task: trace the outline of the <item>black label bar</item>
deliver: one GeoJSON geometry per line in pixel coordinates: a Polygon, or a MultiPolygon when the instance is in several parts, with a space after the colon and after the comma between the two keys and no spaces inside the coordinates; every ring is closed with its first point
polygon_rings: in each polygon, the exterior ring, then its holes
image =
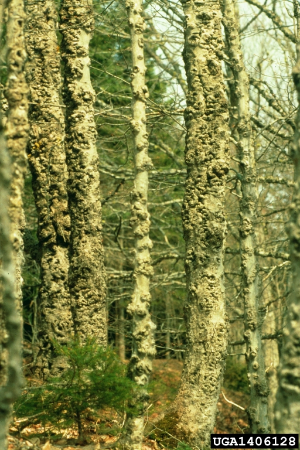
{"type": "Polygon", "coordinates": [[[269,448],[276,449],[298,449],[299,445],[299,434],[211,434],[211,449],[217,449],[215,448],[226,449],[240,449],[244,448],[247,449],[251,448],[256,449],[262,448],[265,449],[269,448]]]}

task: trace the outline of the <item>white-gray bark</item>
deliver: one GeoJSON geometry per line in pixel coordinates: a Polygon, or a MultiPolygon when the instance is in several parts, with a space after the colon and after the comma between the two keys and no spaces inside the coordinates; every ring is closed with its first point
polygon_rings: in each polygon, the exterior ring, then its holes
{"type": "Polygon", "coordinates": [[[25,56],[23,29],[24,25],[24,9],[22,0],[9,0],[7,4],[8,10],[8,18],[6,26],[7,61],[8,79],[6,93],[10,109],[7,124],[7,142],[4,135],[2,118],[0,116],[0,239],[2,259],[1,275],[0,279],[2,296],[0,304],[3,316],[3,322],[6,332],[5,348],[7,353],[5,372],[5,377],[1,377],[0,396],[0,449],[6,449],[6,437],[12,405],[20,394],[22,383],[22,323],[17,304],[19,298],[20,278],[15,278],[15,263],[19,264],[20,238],[19,224],[13,207],[20,207],[22,183],[22,168],[20,168],[20,177],[16,176],[18,158],[24,159],[28,128],[27,117],[27,88],[23,76],[25,56]],[[8,145],[11,151],[14,165],[12,170],[12,162],[9,155],[8,145]],[[14,223],[12,227],[10,222],[9,211],[14,223]],[[12,186],[14,196],[10,195],[12,186]]]}
{"type": "MultiPolygon", "coordinates": [[[[266,339],[263,343],[265,366],[267,382],[269,391],[268,399],[268,415],[271,433],[276,433],[275,425],[275,421],[274,410],[276,399],[276,395],[278,387],[278,378],[277,373],[279,364],[279,360],[278,343],[276,339],[266,339]]],[[[276,332],[276,326],[275,311],[274,307],[268,311],[265,322],[264,328],[264,332],[268,335],[274,335],[276,332]]]]}
{"type": "Polygon", "coordinates": [[[132,119],[131,124],[134,141],[134,152],[135,174],[134,187],[131,193],[131,216],[130,223],[132,227],[135,240],[135,258],[134,281],[135,285],[132,300],[127,310],[132,317],[132,354],[128,369],[129,376],[140,386],[146,387],[135,399],[139,406],[139,414],[129,416],[127,423],[126,448],[133,450],[141,450],[144,430],[145,413],[148,403],[148,396],[146,388],[152,369],[152,360],[155,354],[154,330],[155,326],[151,319],[150,310],[150,303],[151,297],[149,288],[150,278],[153,273],[151,264],[150,251],[152,244],[149,236],[150,218],[147,206],[148,192],[148,172],[153,166],[148,154],[149,141],[146,126],[146,101],[149,95],[145,79],[146,68],[145,64],[143,34],[145,24],[142,14],[142,0],[128,0],[126,4],[131,35],[132,61],[131,83],[132,91],[132,119]]]}
{"type": "Polygon", "coordinates": [[[55,374],[63,368],[60,357],[56,358],[51,338],[63,344],[67,342],[72,332],[73,327],[70,304],[70,298],[68,286],[68,271],[69,267],[68,248],[70,233],[70,217],[68,212],[67,191],[67,175],[64,145],[64,110],[61,104],[61,88],[60,55],[57,34],[57,14],[54,0],[42,0],[38,2],[26,2],[26,9],[27,17],[25,34],[28,57],[26,65],[26,75],[30,90],[30,136],[28,148],[28,156],[29,164],[32,175],[32,185],[38,217],[38,232],[41,272],[41,284],[38,297],[37,326],[38,330],[35,351],[34,373],[36,377],[46,378],[51,374],[55,374]]]}
{"type": "Polygon", "coordinates": [[[226,354],[228,325],[225,309],[223,254],[226,225],[224,211],[225,181],[228,170],[228,143],[229,139],[228,116],[228,108],[222,71],[223,43],[221,28],[221,2],[188,2],[182,1],[185,18],[185,42],[183,55],[186,69],[188,90],[185,120],[187,130],[185,159],[187,166],[186,188],[182,211],[184,235],[186,246],[187,301],[185,309],[187,330],[185,359],[180,388],[173,405],[161,423],[160,428],[170,427],[171,434],[197,448],[209,447],[210,437],[214,427],[218,401],[223,375],[226,354]]]}
{"type": "MultiPolygon", "coordinates": [[[[275,407],[275,425],[277,433],[299,433],[300,427],[300,107],[298,107],[298,111],[296,119],[296,127],[294,143],[292,148],[291,155],[294,161],[295,169],[295,173],[294,177],[295,185],[293,200],[290,206],[290,221],[287,228],[290,240],[290,255],[292,275],[292,293],[289,300],[288,307],[288,312],[285,327],[283,331],[283,340],[280,364],[278,374],[279,386],[277,394],[277,399],[275,407]]],[[[293,70],[293,76],[298,96],[298,101],[300,104],[300,47],[298,44],[297,53],[297,62],[293,70]]]]}
{"type": "Polygon", "coordinates": [[[24,258],[23,249],[23,233],[25,229],[25,217],[23,206],[22,196],[24,185],[24,180],[27,168],[26,144],[27,146],[29,128],[28,121],[28,87],[25,78],[24,66],[26,58],[24,32],[24,26],[25,14],[22,0],[9,1],[8,8],[7,35],[7,63],[8,75],[4,93],[7,101],[8,108],[5,129],[7,144],[11,159],[12,167],[12,176],[10,190],[10,199],[9,210],[11,225],[11,239],[13,247],[15,270],[15,292],[18,309],[22,310],[22,267],[24,258]]]}
{"type": "Polygon", "coordinates": [[[68,185],[69,204],[71,220],[69,284],[73,313],[75,332],[83,338],[88,335],[95,337],[100,345],[105,346],[107,342],[106,283],[104,264],[104,255],[102,233],[102,218],[101,213],[99,163],[96,142],[97,134],[94,116],[94,109],[95,93],[91,84],[90,73],[89,43],[92,37],[94,26],[94,21],[92,1],[88,0],[84,3],[71,0],[63,0],[60,12],[60,29],[63,37],[61,47],[65,80],[63,95],[66,107],[66,132],[65,147],[69,174],[68,185]]]}
{"type": "Polygon", "coordinates": [[[237,143],[236,147],[238,152],[242,201],[240,201],[240,244],[242,267],[242,283],[245,317],[244,322],[245,330],[244,335],[246,343],[246,357],[250,390],[250,405],[247,411],[249,417],[251,433],[267,433],[269,429],[267,406],[268,387],[265,372],[264,356],[262,342],[262,319],[264,315],[261,309],[259,288],[260,284],[258,261],[256,255],[255,223],[257,215],[257,196],[256,167],[249,107],[249,78],[244,65],[239,36],[239,25],[236,15],[234,0],[223,0],[224,25],[226,37],[228,58],[230,63],[230,68],[234,78],[230,83],[230,96],[233,118],[231,122],[233,126],[233,136],[237,143]]]}

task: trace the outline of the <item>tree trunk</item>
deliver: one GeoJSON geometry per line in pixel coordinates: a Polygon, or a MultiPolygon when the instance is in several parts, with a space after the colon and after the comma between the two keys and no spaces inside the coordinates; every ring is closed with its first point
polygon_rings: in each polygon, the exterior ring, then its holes
{"type": "Polygon", "coordinates": [[[73,309],[75,332],[83,337],[88,336],[95,336],[99,344],[105,346],[107,342],[106,290],[102,236],[101,232],[102,228],[100,192],[100,180],[98,166],[99,162],[96,145],[97,134],[94,117],[94,108],[95,94],[91,84],[90,75],[89,43],[93,33],[94,23],[92,1],[88,1],[83,4],[72,0],[63,0],[61,8],[62,55],[65,67],[65,85],[63,93],[66,107],[66,151],[69,174],[68,189],[71,221],[70,258],[69,286],[73,304],[73,309]]]}
{"type": "Polygon", "coordinates": [[[24,68],[26,56],[24,34],[24,26],[25,14],[22,1],[18,1],[14,0],[9,3],[9,16],[7,24],[7,44],[8,52],[7,56],[8,68],[8,77],[5,90],[5,96],[7,100],[8,110],[5,130],[8,150],[10,154],[12,167],[12,173],[10,189],[10,196],[9,211],[11,226],[11,241],[13,246],[13,250],[15,271],[15,295],[18,307],[21,312],[22,308],[22,266],[24,258],[23,249],[23,233],[25,229],[25,217],[23,207],[22,195],[24,186],[24,180],[27,168],[26,161],[27,161],[26,150],[29,129],[28,120],[28,87],[25,80],[24,68]]]}
{"type": "Polygon", "coordinates": [[[223,42],[221,31],[221,6],[219,1],[213,3],[203,2],[182,2],[186,19],[185,34],[184,59],[188,85],[187,106],[185,113],[185,121],[187,130],[186,143],[186,156],[187,171],[186,188],[182,212],[186,254],[185,266],[187,277],[187,289],[188,295],[185,311],[187,333],[186,337],[187,345],[180,389],[170,411],[163,420],[164,425],[175,423],[171,434],[175,433],[179,439],[187,442],[194,448],[209,447],[210,435],[213,431],[226,354],[228,327],[225,311],[223,249],[226,227],[224,212],[225,179],[228,171],[227,153],[228,149],[228,108],[222,71],[223,42]]]}
{"type": "MultiPolygon", "coordinates": [[[[3,297],[2,277],[0,277],[0,386],[4,385],[6,381],[7,352],[6,348],[7,334],[5,327],[5,322],[4,318],[2,301],[3,297]]],[[[7,151],[6,142],[4,135],[4,128],[6,117],[4,120],[3,107],[3,94],[0,97],[1,102],[0,109],[0,150],[1,154],[0,165],[0,170],[6,172],[7,169],[5,161],[7,151]],[[3,164],[1,167],[1,161],[3,157],[3,164]]],[[[0,40],[2,40],[3,22],[3,15],[6,5],[6,1],[1,1],[0,6],[0,40]]],[[[0,273],[2,273],[2,250],[0,244],[0,273]]],[[[2,223],[2,214],[7,214],[6,205],[1,213],[1,225],[2,223]]],[[[7,199],[6,198],[7,193],[5,191],[3,199],[7,199]]]]}
{"type": "Polygon", "coordinates": [[[155,347],[154,332],[155,326],[151,319],[150,311],[150,302],[151,298],[149,288],[150,278],[153,273],[153,269],[151,265],[150,251],[152,243],[149,237],[150,217],[147,206],[148,194],[148,172],[152,167],[152,162],[148,155],[149,142],[146,127],[146,101],[149,95],[145,80],[146,66],[145,68],[143,34],[145,24],[142,15],[142,0],[128,0],[126,4],[131,34],[132,62],[131,84],[132,90],[132,119],[131,124],[134,141],[134,152],[135,174],[134,187],[131,193],[131,216],[130,223],[132,227],[135,240],[135,265],[134,274],[135,286],[131,302],[126,310],[132,317],[132,355],[129,363],[128,374],[139,386],[145,387],[135,400],[139,408],[139,415],[130,414],[127,423],[126,448],[133,450],[141,450],[144,430],[145,413],[148,405],[148,395],[146,389],[152,369],[152,360],[155,354],[155,347]]]}
{"type": "Polygon", "coordinates": [[[119,357],[121,361],[125,361],[126,357],[125,333],[125,324],[124,307],[122,303],[122,300],[119,300],[116,305],[116,345],[118,352],[119,357]]]}
{"type": "MultiPolygon", "coordinates": [[[[276,400],[276,394],[278,387],[278,380],[277,373],[279,362],[278,343],[276,339],[269,339],[264,341],[264,347],[263,345],[266,373],[267,380],[269,392],[268,399],[268,415],[271,433],[276,433],[274,418],[275,419],[274,413],[274,409],[276,400]]],[[[265,334],[275,334],[277,329],[276,324],[274,305],[272,305],[266,317],[264,329],[265,334]]]]}
{"type": "MultiPolygon", "coordinates": [[[[293,290],[288,305],[288,312],[286,320],[286,325],[283,332],[283,343],[281,355],[281,359],[278,374],[279,385],[275,409],[275,425],[277,433],[299,433],[300,427],[300,269],[300,255],[299,251],[300,245],[300,107],[298,107],[298,111],[296,119],[296,128],[294,144],[291,151],[291,155],[294,161],[295,167],[295,176],[294,174],[295,187],[292,204],[290,206],[290,220],[287,230],[289,234],[290,242],[290,255],[293,284],[292,286],[293,290]]],[[[300,104],[300,45],[298,45],[297,52],[297,63],[293,70],[293,75],[298,97],[298,101],[300,104]]]]}
{"type": "Polygon", "coordinates": [[[68,288],[68,248],[70,229],[70,221],[68,210],[66,184],[67,176],[64,147],[64,115],[60,98],[61,81],[59,48],[56,33],[56,13],[55,6],[52,0],[42,0],[38,2],[26,2],[27,21],[26,44],[28,56],[28,61],[26,66],[27,78],[30,89],[30,118],[31,126],[28,150],[28,156],[32,177],[32,184],[38,216],[38,236],[40,249],[41,271],[41,284],[38,301],[38,337],[35,370],[36,375],[46,379],[50,370],[53,375],[60,369],[63,362],[60,357],[54,359],[52,338],[61,343],[67,342],[73,329],[68,288]]]}
{"type": "Polygon", "coordinates": [[[267,406],[268,389],[265,372],[264,356],[262,342],[262,327],[263,317],[259,289],[260,283],[258,262],[255,253],[256,246],[255,237],[255,223],[257,215],[257,200],[256,167],[249,108],[249,79],[244,66],[242,53],[239,38],[239,27],[235,12],[235,7],[232,0],[223,0],[224,23],[227,45],[227,51],[234,82],[230,83],[230,93],[231,107],[234,112],[233,131],[239,158],[239,173],[237,176],[241,184],[240,219],[240,244],[242,264],[242,282],[245,316],[245,325],[246,357],[250,387],[250,405],[248,409],[248,414],[252,433],[267,433],[269,429],[267,406]]]}
{"type": "Polygon", "coordinates": [[[5,346],[7,354],[5,376],[1,376],[0,397],[0,448],[5,449],[7,445],[6,437],[12,405],[21,393],[22,379],[22,323],[17,304],[20,300],[21,284],[21,260],[20,256],[22,247],[21,229],[23,216],[16,214],[16,208],[22,209],[22,203],[21,196],[25,164],[25,150],[28,129],[27,112],[27,95],[28,91],[24,77],[25,48],[23,31],[25,14],[22,0],[9,0],[8,5],[8,20],[6,26],[7,64],[8,78],[6,91],[9,107],[8,117],[6,125],[7,143],[3,133],[3,121],[0,117],[0,237],[2,256],[1,281],[1,306],[4,328],[6,332],[6,339],[5,346]],[[12,172],[8,149],[8,147],[12,156],[12,172]],[[17,277],[15,277],[15,264],[17,264],[17,277]],[[11,227],[10,223],[9,214],[13,223],[11,227]]]}
{"type": "Polygon", "coordinates": [[[170,302],[169,298],[166,298],[165,303],[166,324],[166,341],[165,343],[166,347],[166,351],[165,358],[169,360],[171,356],[170,350],[171,346],[171,338],[170,336],[171,322],[170,318],[171,314],[170,302]]]}

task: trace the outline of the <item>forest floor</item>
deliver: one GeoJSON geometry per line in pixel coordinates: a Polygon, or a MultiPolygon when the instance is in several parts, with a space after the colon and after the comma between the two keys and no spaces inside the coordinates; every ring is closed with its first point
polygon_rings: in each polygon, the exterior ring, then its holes
{"type": "MultiPolygon", "coordinates": [[[[103,445],[116,440],[123,420],[106,410],[96,424],[86,420],[85,429],[86,441],[80,445],[76,441],[76,433],[73,429],[61,430],[59,435],[44,429],[41,424],[35,424],[18,431],[20,423],[17,419],[11,426],[9,440],[9,450],[87,450],[100,450],[103,445]]],[[[166,448],[163,442],[158,439],[155,433],[155,424],[174,399],[179,386],[182,367],[182,363],[173,359],[168,360],[154,360],[154,370],[150,387],[151,397],[146,428],[146,436],[144,440],[143,450],[156,450],[166,448]]],[[[249,400],[247,394],[224,387],[219,399],[217,419],[214,433],[218,434],[237,433],[249,433],[246,411],[240,408],[247,408],[249,400]]]]}

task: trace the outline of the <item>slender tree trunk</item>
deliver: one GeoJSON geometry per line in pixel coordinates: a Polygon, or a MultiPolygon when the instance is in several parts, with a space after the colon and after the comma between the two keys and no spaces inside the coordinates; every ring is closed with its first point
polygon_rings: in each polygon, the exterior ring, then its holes
{"type": "Polygon", "coordinates": [[[5,371],[7,376],[1,377],[0,396],[0,448],[5,449],[7,444],[6,439],[12,404],[18,397],[21,391],[22,381],[22,323],[20,315],[21,283],[21,255],[22,242],[21,231],[23,215],[16,213],[17,209],[22,210],[21,191],[22,193],[25,162],[25,150],[28,132],[27,109],[27,95],[28,91],[24,76],[25,48],[23,31],[25,14],[22,0],[8,0],[8,20],[6,26],[7,63],[8,79],[6,89],[6,95],[9,107],[6,129],[7,142],[4,137],[2,117],[0,120],[0,239],[2,255],[1,282],[1,307],[4,327],[6,331],[6,340],[5,345],[7,356],[5,371]],[[17,278],[15,274],[15,264],[17,268],[17,278]],[[9,156],[9,150],[12,157],[12,162],[9,156]],[[11,218],[12,226],[10,223],[9,214],[11,218]]]}
{"type": "Polygon", "coordinates": [[[185,113],[185,121],[187,130],[185,159],[187,166],[186,188],[182,211],[184,234],[186,245],[186,266],[188,296],[185,311],[187,333],[186,337],[187,345],[180,389],[172,407],[163,420],[162,425],[175,424],[172,428],[172,433],[195,448],[209,447],[210,435],[213,431],[226,354],[228,328],[225,310],[223,249],[226,227],[224,212],[225,179],[228,171],[227,155],[229,134],[228,125],[228,108],[222,71],[223,42],[221,31],[221,8],[220,1],[214,2],[182,2],[186,19],[185,32],[184,59],[188,85],[187,106],[185,113]]]}
{"type": "Polygon", "coordinates": [[[92,1],[87,1],[83,3],[70,0],[63,0],[61,8],[62,55],[65,66],[65,85],[63,94],[66,106],[66,146],[67,162],[69,173],[68,187],[71,222],[70,261],[69,286],[73,302],[73,309],[75,332],[83,337],[88,335],[96,337],[99,344],[105,346],[107,342],[106,291],[103,248],[101,231],[102,227],[100,193],[99,163],[96,145],[97,134],[94,117],[94,108],[95,94],[91,84],[90,75],[89,43],[93,33],[94,23],[92,1]]]}
{"type": "MultiPolygon", "coordinates": [[[[295,187],[292,204],[290,206],[290,220],[287,230],[289,234],[290,242],[290,254],[293,285],[293,289],[288,306],[288,312],[286,321],[286,325],[283,332],[283,343],[280,363],[278,375],[279,385],[275,410],[275,425],[277,433],[299,433],[300,427],[300,255],[299,251],[300,245],[300,107],[298,107],[298,111],[296,119],[296,128],[294,144],[292,150],[292,156],[295,166],[295,176],[294,174],[295,187]]],[[[293,75],[298,97],[298,101],[300,104],[300,46],[298,43],[297,52],[297,62],[293,70],[293,75]]]]}
{"type": "MultiPolygon", "coordinates": [[[[5,346],[7,338],[7,333],[6,333],[2,302],[3,296],[2,278],[0,278],[0,386],[5,384],[7,375],[6,371],[7,361],[7,351],[5,346]]],[[[5,121],[3,111],[3,93],[0,97],[1,102],[0,109],[0,150],[1,154],[0,163],[0,168],[6,173],[7,169],[5,159],[7,150],[5,137],[4,136],[4,127],[5,121]],[[1,161],[3,157],[3,164],[1,167],[1,161]]],[[[6,0],[0,0],[0,41],[2,41],[3,21],[3,13],[6,6],[6,0]]],[[[2,273],[2,250],[0,244],[0,273],[2,273]]],[[[7,214],[4,204],[1,214],[1,228],[2,226],[2,214],[7,214]]],[[[5,199],[7,194],[4,189],[4,193],[3,194],[5,199]]]]}
{"type": "Polygon", "coordinates": [[[25,229],[25,217],[23,207],[22,195],[24,186],[24,180],[27,168],[26,161],[27,161],[26,150],[29,129],[28,120],[28,87],[25,78],[24,68],[26,56],[24,34],[24,25],[25,15],[23,2],[19,0],[14,0],[9,3],[7,30],[7,45],[8,53],[7,57],[8,69],[8,77],[5,90],[5,96],[7,101],[8,109],[6,124],[6,133],[7,147],[10,154],[12,166],[12,174],[10,190],[10,196],[9,211],[11,226],[11,241],[13,245],[14,262],[15,270],[15,295],[17,303],[17,307],[22,311],[22,266],[24,258],[23,249],[23,233],[25,229]]]}
{"type": "Polygon", "coordinates": [[[239,176],[241,184],[242,199],[240,203],[240,242],[242,265],[242,280],[245,314],[245,323],[246,357],[250,387],[250,405],[248,413],[252,433],[267,433],[269,429],[267,406],[268,389],[265,372],[264,356],[262,342],[262,308],[259,289],[260,285],[258,261],[255,255],[256,244],[255,237],[255,223],[257,215],[257,201],[256,168],[249,107],[249,79],[244,66],[242,53],[239,38],[239,27],[235,12],[235,7],[232,0],[223,0],[224,23],[227,45],[228,56],[231,64],[231,69],[234,79],[234,83],[230,83],[230,90],[231,106],[235,111],[234,130],[233,135],[236,141],[239,154],[239,176]]]}
{"type": "MultiPolygon", "coordinates": [[[[117,324],[116,337],[116,345],[118,352],[121,361],[125,361],[126,357],[126,351],[125,328],[125,310],[124,305],[122,300],[118,300],[116,304],[116,320],[117,324]]],[[[122,226],[120,232],[119,244],[121,249],[123,249],[123,231],[122,226]]],[[[120,263],[120,271],[124,270],[123,264],[123,260],[121,258],[120,263]]]]}
{"type": "MultiPolygon", "coordinates": [[[[270,340],[265,340],[263,344],[266,373],[267,380],[269,392],[268,399],[268,415],[271,433],[276,433],[275,424],[274,407],[275,407],[277,388],[278,390],[278,379],[277,374],[279,362],[278,342],[274,339],[268,339],[270,340]]],[[[274,306],[269,311],[266,317],[264,329],[265,334],[274,334],[276,331],[276,322],[274,306]]]]}
{"type": "Polygon", "coordinates": [[[130,221],[135,239],[135,264],[134,275],[135,285],[132,300],[127,309],[132,318],[132,354],[129,365],[128,372],[131,379],[144,388],[135,400],[139,406],[139,415],[129,415],[127,422],[126,448],[133,450],[141,450],[144,430],[145,412],[148,405],[148,396],[146,388],[152,369],[152,361],[155,354],[155,345],[154,334],[155,326],[151,319],[150,310],[150,303],[151,299],[149,285],[153,269],[151,265],[150,251],[152,243],[149,237],[150,217],[147,206],[148,192],[148,172],[153,166],[148,154],[149,141],[146,126],[146,100],[149,96],[145,78],[146,70],[144,56],[143,32],[146,27],[142,15],[142,0],[128,0],[126,4],[131,34],[132,62],[131,84],[132,90],[132,119],[131,124],[134,140],[134,152],[135,174],[134,187],[131,193],[131,217],[130,221]]]}
{"type": "Polygon", "coordinates": [[[116,340],[116,346],[118,350],[118,354],[121,360],[125,361],[126,356],[125,335],[125,326],[124,307],[122,301],[118,301],[116,307],[116,317],[117,321],[116,340]]]}
{"type": "Polygon", "coordinates": [[[40,249],[41,269],[41,284],[38,301],[38,337],[35,370],[36,375],[46,379],[50,370],[53,375],[62,368],[63,362],[61,357],[55,358],[51,341],[52,337],[60,343],[68,342],[72,331],[72,320],[68,287],[68,248],[70,229],[66,186],[67,176],[64,147],[64,115],[60,98],[61,81],[59,48],[56,33],[56,9],[52,0],[42,0],[38,2],[26,2],[27,19],[26,44],[28,59],[26,67],[27,78],[30,89],[30,119],[31,125],[28,149],[28,156],[32,177],[32,184],[38,216],[38,236],[40,249]]]}
{"type": "Polygon", "coordinates": [[[170,300],[167,298],[166,297],[165,303],[166,323],[166,359],[168,359],[169,360],[171,356],[170,350],[171,346],[170,331],[171,325],[170,317],[171,313],[170,308],[170,300]]]}

